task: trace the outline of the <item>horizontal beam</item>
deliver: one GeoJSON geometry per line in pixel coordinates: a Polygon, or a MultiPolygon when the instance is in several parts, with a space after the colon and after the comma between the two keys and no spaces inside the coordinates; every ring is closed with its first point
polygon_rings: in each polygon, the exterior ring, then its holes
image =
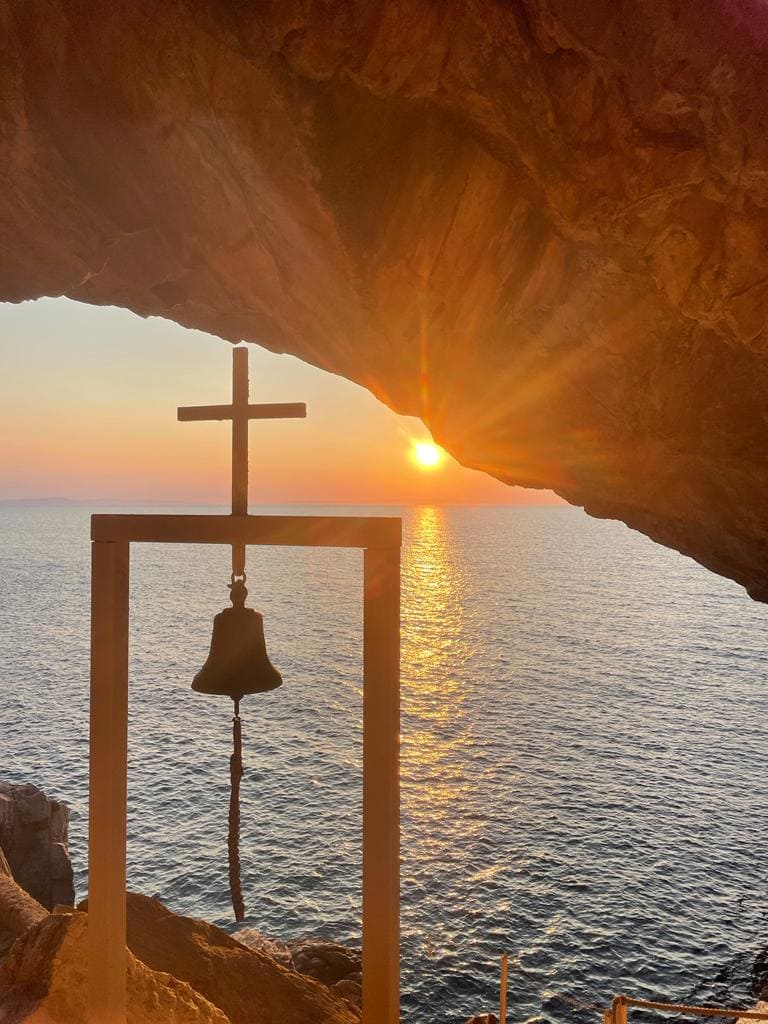
{"type": "Polygon", "coordinates": [[[91,540],[96,541],[151,543],[225,544],[374,548],[400,548],[402,536],[402,523],[399,517],[317,516],[265,515],[252,516],[210,515],[110,515],[98,514],[91,517],[91,540]]]}
{"type": "MultiPolygon", "coordinates": [[[[306,418],[307,414],[307,407],[305,403],[267,403],[265,404],[248,404],[244,410],[249,420],[263,419],[306,418]]],[[[192,407],[177,407],[177,420],[183,422],[198,421],[233,420],[233,404],[192,407]]],[[[241,409],[237,408],[237,414],[241,415],[241,409]]]]}

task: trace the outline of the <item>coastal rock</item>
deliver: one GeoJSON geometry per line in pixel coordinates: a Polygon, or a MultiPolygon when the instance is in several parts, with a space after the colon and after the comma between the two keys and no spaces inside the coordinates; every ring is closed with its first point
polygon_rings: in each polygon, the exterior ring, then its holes
{"type": "Polygon", "coordinates": [[[32,897],[21,888],[13,879],[10,874],[0,870],[0,959],[5,956],[15,940],[40,921],[48,916],[48,912],[32,897]]]}
{"type": "Polygon", "coordinates": [[[236,939],[252,948],[265,953],[286,968],[316,979],[331,988],[355,1007],[362,1006],[362,957],[361,950],[325,940],[305,938],[284,942],[268,938],[256,929],[246,927],[235,934],[236,939]]]}
{"type": "Polygon", "coordinates": [[[234,1024],[358,1024],[359,1014],[328,987],[312,979],[283,968],[265,953],[248,947],[214,926],[202,921],[175,915],[156,900],[136,894],[128,894],[128,947],[135,956],[154,971],[165,972],[187,983],[216,1007],[234,1024]]]}
{"type": "Polygon", "coordinates": [[[346,979],[359,980],[362,967],[362,951],[325,940],[303,939],[288,944],[291,954],[293,967],[298,971],[331,986],[346,979]]]}
{"type": "Polygon", "coordinates": [[[51,910],[56,904],[73,906],[75,897],[72,866],[68,854],[68,833],[69,811],[65,805],[49,798],[39,789],[32,784],[16,785],[0,782],[0,843],[12,876],[20,886],[44,907],[51,910]]]}
{"type": "Polygon", "coordinates": [[[263,952],[285,968],[291,970],[295,969],[289,944],[280,940],[270,938],[253,927],[239,929],[233,936],[236,940],[253,949],[263,952]]]}
{"type": "Polygon", "coordinates": [[[348,979],[342,979],[332,985],[334,992],[354,1007],[362,1011],[362,983],[348,979]]]}
{"type": "Polygon", "coordinates": [[[356,380],[399,412],[422,416],[438,441],[463,462],[511,484],[551,488],[596,516],[616,518],[743,584],[756,599],[768,600],[768,104],[768,27],[763,0],[655,0],[651,3],[596,0],[477,0],[242,3],[185,0],[159,5],[154,0],[0,0],[1,233],[0,299],[15,301],[52,294],[162,316],[232,341],[250,340],[356,380]]]}
{"type": "MultiPolygon", "coordinates": [[[[90,1024],[86,1003],[87,915],[71,913],[48,916],[16,942],[6,960],[0,967],[0,1024],[90,1024]]],[[[151,969],[130,954],[128,964],[128,1024],[231,1024],[225,1015],[183,981],[151,969]]]]}

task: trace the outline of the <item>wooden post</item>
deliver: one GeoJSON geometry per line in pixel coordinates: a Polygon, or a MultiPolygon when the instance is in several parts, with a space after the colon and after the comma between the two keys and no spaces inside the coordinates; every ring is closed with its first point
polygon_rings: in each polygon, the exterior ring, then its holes
{"type": "Polygon", "coordinates": [[[92,546],[92,599],[90,719],[88,965],[89,1015],[90,1024],[125,1024],[127,1004],[126,991],[126,849],[127,771],[129,545],[125,542],[95,542],[92,546]]]}
{"type": "Polygon", "coordinates": [[[364,547],[363,981],[364,1024],[399,1024],[399,767],[400,521],[376,517],[251,517],[246,515],[205,517],[92,516],[92,597],[88,976],[89,994],[89,1024],[126,1024],[126,913],[125,890],[127,790],[128,604],[129,543],[133,542],[257,544],[364,547]]]}
{"type": "Polygon", "coordinates": [[[627,1024],[628,1020],[628,1004],[627,997],[623,995],[617,995],[612,1002],[612,1017],[615,1024],[627,1024]]]}
{"type": "MultiPolygon", "coordinates": [[[[232,515],[248,515],[248,440],[249,422],[247,416],[247,408],[249,403],[248,352],[247,348],[233,348],[232,416],[232,458],[231,507],[232,515]]],[[[232,571],[237,577],[245,572],[245,545],[232,545],[232,571]]]]}
{"type": "Polygon", "coordinates": [[[233,515],[247,515],[248,495],[248,414],[249,394],[248,371],[248,350],[244,348],[233,348],[232,430],[232,473],[231,498],[233,515]]]}
{"type": "Polygon", "coordinates": [[[363,816],[363,1009],[365,1024],[399,1024],[399,756],[400,734],[399,710],[400,548],[367,548],[364,554],[364,690],[363,737],[364,741],[363,816]]]}
{"type": "MultiPolygon", "coordinates": [[[[233,348],[232,401],[229,406],[223,405],[177,408],[177,417],[181,422],[230,419],[232,423],[231,504],[231,516],[243,517],[248,515],[248,471],[249,423],[250,419],[301,418],[306,417],[306,405],[302,403],[278,403],[250,405],[249,400],[249,356],[247,347],[233,348]]],[[[245,574],[245,546],[240,542],[232,544],[232,573],[237,577],[245,574]]]]}
{"type": "Polygon", "coordinates": [[[501,957],[500,989],[500,999],[499,1024],[506,1024],[507,1006],[508,963],[508,956],[505,951],[501,957]]]}

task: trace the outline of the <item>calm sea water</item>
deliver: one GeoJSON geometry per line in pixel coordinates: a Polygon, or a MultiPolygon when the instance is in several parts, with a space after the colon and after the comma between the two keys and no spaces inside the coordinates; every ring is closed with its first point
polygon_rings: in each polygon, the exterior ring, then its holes
{"type": "MultiPolygon", "coordinates": [[[[768,940],[765,851],[768,847],[768,610],[749,601],[740,589],[616,523],[598,522],[571,508],[418,509],[404,510],[403,709],[403,1011],[407,1021],[443,1023],[495,1007],[499,951],[510,951],[510,1020],[584,1021],[596,1019],[572,1001],[606,1004],[618,990],[644,997],[748,1003],[751,962],[768,940]]],[[[281,938],[313,933],[358,943],[360,914],[361,706],[361,554],[334,550],[264,549],[249,553],[251,599],[265,613],[268,647],[286,682],[281,690],[243,703],[247,774],[243,786],[243,880],[250,925],[281,938]]],[[[158,897],[175,910],[231,927],[225,862],[230,722],[228,702],[191,693],[189,682],[206,657],[213,614],[227,604],[228,552],[214,547],[135,547],[132,563],[129,873],[131,887],[158,897]]],[[[0,779],[37,783],[74,808],[70,840],[80,896],[86,889],[89,556],[87,508],[0,509],[0,779]]]]}

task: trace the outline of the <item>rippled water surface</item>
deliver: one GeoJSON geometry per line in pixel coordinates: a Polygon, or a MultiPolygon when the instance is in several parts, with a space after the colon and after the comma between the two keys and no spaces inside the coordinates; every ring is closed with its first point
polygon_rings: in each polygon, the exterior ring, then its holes
{"type": "MultiPolygon", "coordinates": [[[[595,1017],[573,1001],[606,1003],[616,991],[675,1000],[748,1001],[751,960],[768,940],[765,849],[768,841],[767,615],[737,587],[615,523],[598,522],[573,509],[404,509],[403,626],[403,1011],[413,1022],[459,1022],[470,1012],[494,1008],[498,953],[510,951],[510,1020],[587,1021],[595,1017]]],[[[280,690],[244,702],[243,879],[250,924],[275,935],[324,934],[349,942],[360,941],[361,554],[334,550],[263,549],[249,551],[250,596],[265,615],[268,647],[287,684],[280,690]]],[[[225,867],[230,713],[226,702],[193,694],[188,683],[206,657],[213,614],[227,603],[228,551],[213,547],[138,546],[132,558],[129,874],[131,886],[160,898],[175,910],[231,926],[225,867]]],[[[0,513],[0,778],[35,782],[74,807],[71,844],[80,895],[86,890],[89,545],[87,508],[1,508],[0,513]]]]}

